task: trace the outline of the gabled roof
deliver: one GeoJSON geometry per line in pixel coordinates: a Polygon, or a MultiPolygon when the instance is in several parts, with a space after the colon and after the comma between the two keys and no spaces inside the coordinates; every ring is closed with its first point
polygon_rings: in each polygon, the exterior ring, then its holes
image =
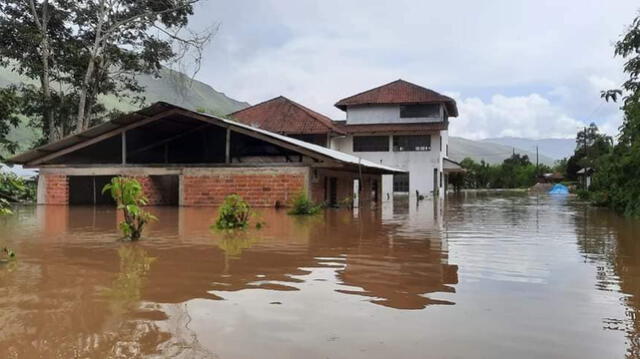
{"type": "Polygon", "coordinates": [[[30,165],[45,157],[50,156],[60,151],[68,150],[75,146],[81,146],[85,143],[94,143],[98,140],[119,134],[129,128],[148,123],[164,117],[161,116],[180,115],[185,116],[228,128],[232,130],[270,142],[277,145],[294,149],[313,158],[333,161],[353,167],[359,167],[365,170],[371,170],[381,173],[405,173],[406,171],[362,159],[362,158],[299,140],[241,123],[198,112],[193,111],[165,102],[156,102],[148,107],[126,114],[115,119],[93,127],[77,134],[70,135],[56,142],[44,145],[10,158],[7,162],[11,164],[23,164],[30,165]]]}
{"type": "Polygon", "coordinates": [[[273,132],[289,135],[302,134],[320,134],[335,133],[344,134],[341,130],[334,125],[331,119],[283,96],[280,96],[275,98],[241,110],[228,115],[237,121],[273,132]]]}
{"type": "Polygon", "coordinates": [[[348,106],[360,105],[383,104],[436,104],[440,103],[445,105],[449,116],[454,117],[458,117],[458,112],[455,100],[449,97],[434,91],[400,79],[389,83],[360,93],[350,97],[345,98],[337,102],[335,106],[341,110],[345,111],[348,106]]]}

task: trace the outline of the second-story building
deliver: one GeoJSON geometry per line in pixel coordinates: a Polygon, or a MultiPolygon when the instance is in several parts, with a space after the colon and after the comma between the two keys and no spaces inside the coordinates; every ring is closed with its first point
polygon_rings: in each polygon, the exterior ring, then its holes
{"type": "Polygon", "coordinates": [[[346,112],[346,120],[333,122],[347,135],[332,137],[331,148],[375,162],[408,170],[408,174],[383,176],[382,185],[382,195],[388,198],[395,194],[408,194],[412,196],[425,196],[437,195],[445,190],[446,172],[456,165],[447,159],[448,151],[448,127],[450,118],[459,116],[455,100],[432,90],[402,80],[398,80],[338,101],[334,106],[346,112]]]}
{"type": "Polygon", "coordinates": [[[346,121],[333,121],[326,116],[281,96],[230,114],[232,118],[244,123],[327,147],[381,164],[407,170],[407,174],[386,175],[382,176],[381,192],[383,201],[391,198],[395,195],[408,195],[412,197],[437,195],[446,190],[447,172],[454,172],[460,168],[457,164],[447,159],[448,151],[448,119],[459,116],[455,100],[432,90],[402,80],[398,80],[338,101],[335,106],[346,113],[346,121]]]}

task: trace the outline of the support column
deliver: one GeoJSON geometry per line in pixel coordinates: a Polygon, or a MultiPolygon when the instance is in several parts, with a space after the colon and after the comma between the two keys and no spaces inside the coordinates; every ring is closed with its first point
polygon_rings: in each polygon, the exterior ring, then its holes
{"type": "Polygon", "coordinates": [[[225,151],[225,163],[229,164],[231,159],[230,156],[230,148],[231,132],[229,128],[227,128],[226,131],[225,151]]]}
{"type": "Polygon", "coordinates": [[[126,157],[127,153],[126,142],[126,131],[123,131],[121,134],[121,143],[122,163],[123,166],[126,165],[126,157]]]}

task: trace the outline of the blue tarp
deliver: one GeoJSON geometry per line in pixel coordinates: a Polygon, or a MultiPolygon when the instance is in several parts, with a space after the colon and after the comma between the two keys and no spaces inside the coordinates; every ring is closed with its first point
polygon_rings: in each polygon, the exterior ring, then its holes
{"type": "Polygon", "coordinates": [[[549,192],[549,194],[556,195],[568,195],[569,193],[569,191],[567,187],[561,184],[557,184],[553,186],[553,187],[549,192]]]}

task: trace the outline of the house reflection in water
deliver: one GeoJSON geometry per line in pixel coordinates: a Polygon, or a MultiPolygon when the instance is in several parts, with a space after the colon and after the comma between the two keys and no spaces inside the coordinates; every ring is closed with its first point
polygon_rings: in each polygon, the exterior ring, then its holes
{"type": "MultiPolygon", "coordinates": [[[[112,207],[44,206],[19,209],[15,215],[0,224],[8,244],[21,254],[14,271],[5,270],[0,277],[3,328],[0,332],[0,357],[70,357],[76,354],[105,357],[117,352],[136,357],[154,353],[199,355],[208,351],[198,342],[212,330],[222,330],[219,326],[198,329],[197,325],[215,325],[242,320],[237,313],[228,312],[228,303],[234,303],[243,311],[261,312],[264,305],[273,310],[274,304],[286,311],[307,313],[309,306],[329,306],[337,312],[345,305],[364,305],[374,312],[383,308],[420,309],[433,304],[449,304],[457,279],[457,266],[448,264],[447,248],[441,234],[437,207],[425,201],[415,208],[399,211],[383,219],[381,208],[359,208],[357,212],[332,209],[313,217],[288,216],[285,211],[266,209],[259,212],[259,218],[268,224],[262,230],[248,230],[240,245],[230,244],[231,238],[209,228],[217,214],[213,208],[150,207],[161,220],[147,227],[144,240],[134,244],[120,243],[117,229],[118,215],[112,207]],[[208,321],[208,315],[216,315],[216,321],[208,321]],[[410,216],[422,216],[414,222],[410,216]]],[[[262,330],[255,318],[246,323],[253,330],[262,330]]]]}

